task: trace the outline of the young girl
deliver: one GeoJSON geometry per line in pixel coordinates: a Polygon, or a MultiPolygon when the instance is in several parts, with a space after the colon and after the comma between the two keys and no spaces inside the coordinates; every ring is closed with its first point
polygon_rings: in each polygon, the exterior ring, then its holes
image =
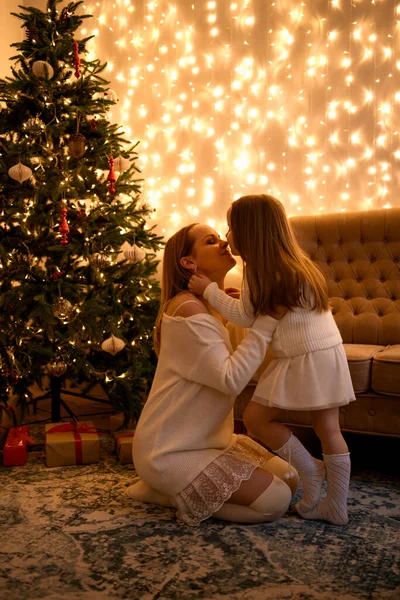
{"type": "Polygon", "coordinates": [[[229,297],[206,278],[193,275],[188,288],[197,295],[202,295],[225,318],[243,327],[249,327],[256,317],[271,310],[286,310],[284,317],[279,321],[270,346],[275,357],[261,376],[252,399],[245,410],[244,422],[251,436],[261,441],[281,457],[289,460],[297,470],[303,483],[303,500],[295,506],[298,512],[305,519],[325,520],[337,525],[348,523],[347,500],[350,476],[350,456],[339,426],[339,407],[347,404],[355,399],[347,361],[340,334],[330,310],[325,280],[321,272],[299,247],[292,232],[283,207],[279,201],[268,195],[243,196],[233,203],[227,214],[229,230],[227,237],[233,254],[241,256],[244,262],[243,289],[239,300],[229,297]],[[322,444],[323,461],[315,459],[285,425],[276,420],[277,409],[300,410],[311,411],[313,427],[322,444]],[[320,502],[320,496],[325,477],[327,481],[327,496],[320,502]]]}

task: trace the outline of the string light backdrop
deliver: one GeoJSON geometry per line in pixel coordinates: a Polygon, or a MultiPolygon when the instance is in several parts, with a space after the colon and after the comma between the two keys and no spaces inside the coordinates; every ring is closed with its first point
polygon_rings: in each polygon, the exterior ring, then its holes
{"type": "Polygon", "coordinates": [[[95,16],[85,34],[95,34],[90,51],[108,63],[106,75],[119,100],[112,112],[112,119],[122,126],[130,140],[139,141],[140,164],[144,180],[144,198],[154,209],[153,217],[160,230],[167,238],[180,227],[194,221],[205,222],[225,234],[226,211],[231,201],[245,193],[270,193],[281,199],[289,215],[367,209],[398,205],[400,146],[398,131],[400,100],[399,72],[400,68],[399,35],[400,2],[392,0],[316,0],[305,3],[297,0],[239,0],[232,2],[201,0],[156,1],[105,0],[86,4],[83,10],[95,16]]]}

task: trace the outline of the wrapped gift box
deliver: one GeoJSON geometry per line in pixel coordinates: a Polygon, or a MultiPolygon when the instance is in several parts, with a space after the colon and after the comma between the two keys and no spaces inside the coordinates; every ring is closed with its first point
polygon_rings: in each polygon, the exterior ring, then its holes
{"type": "MultiPolygon", "coordinates": [[[[109,429],[112,434],[123,427],[124,419],[124,414],[122,413],[118,413],[110,416],[109,421],[109,429]]],[[[130,421],[124,429],[124,431],[127,430],[133,430],[134,428],[134,424],[130,421]]]]}
{"type": "Polygon", "coordinates": [[[22,409],[21,404],[18,404],[18,398],[13,396],[8,401],[6,405],[2,403],[0,407],[0,448],[3,448],[8,435],[10,429],[18,427],[21,423],[22,415],[22,409]]]}
{"type": "Polygon", "coordinates": [[[100,455],[100,446],[98,433],[90,420],[85,422],[57,423],[45,424],[46,436],[46,462],[48,467],[87,464],[95,463],[99,461],[100,455]]]}
{"type": "Polygon", "coordinates": [[[114,432],[115,444],[116,452],[118,457],[121,464],[133,464],[132,447],[132,442],[134,434],[134,430],[123,430],[114,432]]]}
{"type": "Polygon", "coordinates": [[[3,466],[23,466],[26,464],[27,456],[27,443],[34,443],[32,439],[29,436],[29,425],[10,428],[3,451],[3,466]]]}

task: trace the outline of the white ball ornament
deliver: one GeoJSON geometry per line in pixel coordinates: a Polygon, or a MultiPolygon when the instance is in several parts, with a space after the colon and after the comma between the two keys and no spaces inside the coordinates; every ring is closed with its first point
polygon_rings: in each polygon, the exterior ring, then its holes
{"type": "Polygon", "coordinates": [[[33,63],[32,68],[33,73],[38,77],[47,78],[45,79],[50,79],[54,76],[54,72],[53,68],[48,62],[44,61],[37,61],[33,63]]]}
{"type": "Polygon", "coordinates": [[[128,261],[135,263],[142,261],[145,257],[146,253],[144,249],[139,247],[135,244],[130,248],[123,252],[125,257],[128,261]]]}
{"type": "Polygon", "coordinates": [[[119,352],[125,347],[125,343],[119,338],[113,335],[110,335],[112,336],[107,339],[101,344],[101,348],[105,351],[113,355],[115,355],[119,352]]]}
{"type": "Polygon", "coordinates": [[[8,170],[8,175],[12,178],[16,180],[20,183],[28,179],[32,176],[32,170],[28,167],[20,162],[19,163],[15,165],[8,170]]]}

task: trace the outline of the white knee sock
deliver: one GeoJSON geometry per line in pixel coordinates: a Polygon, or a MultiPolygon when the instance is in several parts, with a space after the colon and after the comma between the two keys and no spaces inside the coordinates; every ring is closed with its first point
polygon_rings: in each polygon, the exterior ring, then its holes
{"type": "Polygon", "coordinates": [[[327,475],[327,494],[325,498],[313,508],[308,509],[303,506],[296,505],[297,512],[304,518],[310,520],[325,520],[336,525],[343,525],[348,523],[347,502],[351,469],[350,453],[343,454],[323,455],[326,467],[327,475]]]}
{"type": "Polygon", "coordinates": [[[226,502],[221,508],[212,515],[215,518],[226,521],[236,523],[242,523],[253,524],[265,522],[269,522],[271,520],[264,515],[247,506],[226,502]]]}
{"type": "Polygon", "coordinates": [[[303,499],[300,504],[305,508],[310,508],[316,505],[319,500],[323,484],[326,474],[324,462],[314,458],[293,433],[288,441],[282,447],[275,451],[283,459],[294,465],[302,481],[303,489],[303,499]]]}
{"type": "Polygon", "coordinates": [[[135,478],[135,483],[129,487],[125,491],[126,495],[135,500],[154,504],[166,507],[175,507],[172,498],[150,487],[149,485],[139,478],[135,478]]]}
{"type": "Polygon", "coordinates": [[[287,510],[289,506],[291,498],[291,491],[287,484],[280,480],[278,477],[274,476],[273,480],[266,490],[249,506],[240,505],[227,502],[217,511],[212,516],[216,518],[232,522],[243,523],[252,523],[271,522],[280,518],[287,510]]]}
{"type": "Polygon", "coordinates": [[[271,520],[275,520],[283,516],[289,507],[292,496],[291,491],[288,485],[275,475],[273,475],[273,480],[266,490],[250,505],[250,508],[266,516],[270,516],[271,520]]]}

